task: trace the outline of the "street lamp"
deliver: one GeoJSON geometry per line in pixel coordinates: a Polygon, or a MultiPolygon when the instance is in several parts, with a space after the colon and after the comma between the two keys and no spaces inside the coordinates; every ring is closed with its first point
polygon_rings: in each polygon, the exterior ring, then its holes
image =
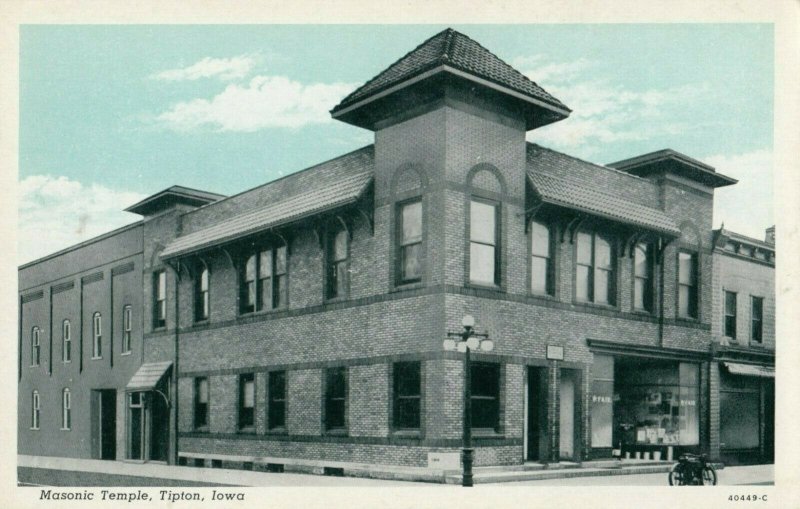
{"type": "Polygon", "coordinates": [[[464,354],[464,407],[463,430],[462,461],[462,487],[473,487],[473,476],[472,472],[473,458],[473,450],[471,444],[472,413],[471,408],[471,364],[470,351],[479,349],[485,352],[493,351],[494,345],[487,333],[478,333],[474,332],[475,318],[470,315],[465,315],[462,320],[463,332],[447,332],[448,338],[458,338],[458,340],[450,339],[444,339],[443,348],[449,351],[455,350],[464,354]]]}

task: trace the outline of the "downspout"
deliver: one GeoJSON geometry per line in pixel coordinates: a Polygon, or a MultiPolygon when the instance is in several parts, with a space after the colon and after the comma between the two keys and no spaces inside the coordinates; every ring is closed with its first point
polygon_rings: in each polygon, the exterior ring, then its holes
{"type": "Polygon", "coordinates": [[[662,243],[659,250],[658,257],[658,261],[660,266],[659,289],[659,306],[658,329],[658,345],[663,348],[664,344],[664,326],[665,318],[664,314],[665,286],[665,264],[664,260],[667,247],[672,241],[671,240],[664,242],[663,237],[660,242],[662,243]]]}
{"type": "Polygon", "coordinates": [[[169,264],[170,268],[175,272],[175,282],[174,299],[175,305],[174,309],[175,313],[174,338],[174,352],[173,369],[170,409],[173,425],[171,431],[174,435],[172,455],[170,463],[173,465],[178,465],[178,414],[177,410],[178,394],[178,372],[180,315],[179,300],[180,272],[180,262],[177,262],[175,266],[169,264]]]}
{"type": "Polygon", "coordinates": [[[113,289],[114,271],[111,269],[109,279],[109,298],[110,302],[109,323],[109,350],[110,368],[113,369],[114,363],[114,355],[113,351],[114,343],[114,296],[113,289]]]}
{"type": "Polygon", "coordinates": [[[84,281],[83,283],[83,278],[80,278],[79,306],[80,327],[79,328],[79,373],[82,373],[83,369],[84,357],[83,346],[84,326],[83,291],[84,281]]]}
{"type": "Polygon", "coordinates": [[[18,311],[18,335],[19,339],[18,344],[19,344],[18,353],[18,381],[21,381],[22,375],[22,359],[23,337],[23,304],[22,295],[20,295],[18,300],[19,304],[18,311]]]}
{"type": "Polygon", "coordinates": [[[48,287],[49,309],[49,354],[48,373],[52,378],[53,368],[52,370],[53,358],[53,294],[53,290],[52,285],[48,287]]]}

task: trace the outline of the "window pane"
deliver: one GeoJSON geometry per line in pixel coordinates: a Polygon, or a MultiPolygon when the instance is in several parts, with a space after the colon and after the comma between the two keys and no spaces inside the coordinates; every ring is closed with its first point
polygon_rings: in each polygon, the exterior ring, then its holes
{"type": "Polygon", "coordinates": [[[576,289],[576,296],[577,300],[585,302],[589,300],[589,285],[590,267],[580,265],[577,266],[576,289]]]}
{"type": "Polygon", "coordinates": [[[531,222],[531,254],[547,258],[550,256],[550,236],[548,227],[538,222],[531,222]]]}
{"type": "Polygon", "coordinates": [[[591,265],[591,259],[592,255],[591,251],[592,241],[592,237],[590,234],[579,232],[577,236],[577,262],[586,265],[591,265]]]}
{"type": "Polygon", "coordinates": [[[694,284],[694,255],[687,253],[679,253],[679,283],[690,285],[694,284]]]}
{"type": "Polygon", "coordinates": [[[204,269],[201,274],[200,281],[200,287],[202,291],[204,291],[208,290],[209,278],[209,274],[207,269],[204,269]]]}
{"type": "Polygon", "coordinates": [[[418,396],[420,393],[421,382],[420,375],[420,362],[405,362],[395,364],[394,381],[396,394],[399,396],[418,396]]]}
{"type": "Polygon", "coordinates": [[[405,246],[402,250],[402,280],[411,280],[421,278],[421,260],[422,244],[420,243],[405,246]]]}
{"type": "Polygon", "coordinates": [[[204,378],[198,380],[198,402],[203,403],[208,403],[208,380],[204,378]]]}
{"type": "Polygon", "coordinates": [[[594,272],[594,302],[606,304],[610,303],[609,296],[610,272],[605,270],[597,269],[594,272]]]}
{"type": "Polygon", "coordinates": [[[649,248],[647,244],[637,244],[635,251],[635,260],[634,264],[635,268],[635,275],[641,277],[649,277],[648,252],[649,248]]]}
{"type": "Polygon", "coordinates": [[[736,315],[736,294],[732,292],[725,292],[725,313],[729,315],[736,315]]]}
{"type": "Polygon", "coordinates": [[[333,253],[333,257],[334,261],[339,261],[343,260],[347,258],[347,240],[348,234],[346,230],[343,229],[338,231],[334,239],[333,253]]]}
{"type": "Polygon", "coordinates": [[[548,292],[547,283],[547,271],[548,259],[534,256],[531,261],[531,291],[534,293],[544,294],[548,292]]]}
{"type": "Polygon", "coordinates": [[[346,291],[347,271],[347,266],[346,262],[338,262],[335,268],[336,272],[335,281],[336,295],[344,295],[346,291]]]}
{"type": "Polygon", "coordinates": [[[256,276],[256,259],[254,254],[247,259],[245,267],[245,281],[251,281],[255,280],[256,276]]]}
{"type": "Polygon", "coordinates": [[[283,274],[286,272],[287,262],[287,250],[286,246],[282,246],[275,249],[275,270],[276,274],[283,274]]]}
{"type": "Polygon", "coordinates": [[[166,296],[166,273],[162,270],[158,275],[158,298],[163,300],[166,296]]]}
{"type": "Polygon", "coordinates": [[[603,268],[612,268],[612,250],[609,242],[601,237],[597,236],[595,238],[595,266],[603,268]]]}
{"type": "Polygon", "coordinates": [[[252,379],[244,382],[243,387],[243,408],[253,408],[255,400],[254,387],[254,382],[252,379]]]}
{"type": "Polygon", "coordinates": [[[272,309],[273,305],[273,299],[272,278],[266,278],[261,280],[261,305],[263,309],[272,309]]]}
{"type": "Polygon", "coordinates": [[[286,305],[286,287],[287,277],[284,275],[280,275],[275,278],[276,289],[276,293],[274,295],[274,300],[271,307],[275,308],[280,307],[286,305]]]}
{"type": "Polygon", "coordinates": [[[495,247],[487,245],[475,243],[470,243],[470,280],[475,282],[491,284],[495,284],[495,247]]]}
{"type": "Polygon", "coordinates": [[[753,297],[752,300],[752,316],[751,314],[753,320],[762,320],[763,304],[763,299],[758,297],[753,297]]]}
{"type": "Polygon", "coordinates": [[[395,419],[394,427],[404,429],[416,429],[420,427],[420,400],[417,396],[416,398],[405,398],[396,400],[395,419]]]}
{"type": "Polygon", "coordinates": [[[679,315],[684,316],[690,316],[690,287],[684,286],[683,285],[679,287],[679,315]]]}
{"type": "Polygon", "coordinates": [[[270,250],[260,252],[259,268],[260,278],[266,278],[272,276],[272,251],[270,250]]]}
{"type": "Polygon", "coordinates": [[[495,364],[483,363],[476,362],[471,365],[471,380],[472,396],[478,396],[497,397],[499,393],[499,365],[495,364]]]}
{"type": "Polygon", "coordinates": [[[471,230],[470,240],[477,241],[494,245],[496,241],[495,227],[496,217],[496,206],[476,201],[472,201],[470,211],[471,215],[470,232],[471,230]]]}
{"type": "Polygon", "coordinates": [[[346,388],[346,371],[342,369],[336,369],[329,371],[327,390],[328,397],[333,398],[341,398],[345,396],[346,388]]]}
{"type": "Polygon", "coordinates": [[[720,392],[720,446],[724,449],[750,449],[759,447],[759,393],[737,392],[720,392]]]}
{"type": "Polygon", "coordinates": [[[422,205],[419,201],[404,205],[401,212],[402,218],[402,244],[420,241],[422,237],[422,205]]]}
{"type": "Polygon", "coordinates": [[[635,279],[634,298],[634,305],[636,309],[646,309],[644,296],[647,280],[639,278],[635,279]]]}

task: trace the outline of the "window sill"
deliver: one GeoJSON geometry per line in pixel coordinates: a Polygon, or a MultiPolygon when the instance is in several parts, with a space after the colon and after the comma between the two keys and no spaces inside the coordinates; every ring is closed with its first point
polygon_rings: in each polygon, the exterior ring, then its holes
{"type": "MultiPolygon", "coordinates": [[[[266,315],[277,312],[284,311],[289,309],[287,305],[280,306],[280,307],[263,310],[239,312],[239,318],[244,318],[256,316],[261,316],[266,315]]],[[[209,323],[206,322],[198,325],[205,325],[209,323]]]]}
{"type": "MultiPolygon", "coordinates": [[[[193,322],[194,327],[195,326],[201,326],[208,325],[209,323],[209,318],[205,318],[201,319],[195,318],[193,322]]],[[[251,313],[253,312],[249,312],[247,313],[251,313]]]]}
{"type": "Polygon", "coordinates": [[[102,356],[97,357],[93,356],[92,358],[91,356],[91,360],[102,360],[102,356]]]}
{"type": "Polygon", "coordinates": [[[634,314],[644,316],[654,316],[654,312],[649,310],[643,309],[638,309],[634,308],[631,312],[634,314]]]}
{"type": "Polygon", "coordinates": [[[156,332],[165,331],[166,329],[166,325],[157,325],[152,327],[152,332],[156,332]]]}
{"type": "Polygon", "coordinates": [[[30,365],[29,368],[35,368],[40,366],[37,364],[33,364],[35,365],[30,365]]]}
{"type": "Polygon", "coordinates": [[[198,433],[209,433],[209,429],[207,426],[203,426],[201,427],[197,427],[193,429],[193,432],[198,433]]]}
{"type": "Polygon", "coordinates": [[[71,362],[71,360],[65,360],[61,362],[63,362],[63,364],[70,364],[71,362]]]}
{"type": "Polygon", "coordinates": [[[582,307],[599,309],[603,309],[613,311],[619,311],[619,307],[615,305],[591,302],[573,300],[573,305],[582,307]]]}
{"type": "Polygon", "coordinates": [[[416,439],[421,437],[421,431],[412,429],[402,429],[398,430],[394,430],[392,433],[392,437],[397,438],[403,438],[416,439]]]}
{"type": "Polygon", "coordinates": [[[348,436],[348,430],[344,428],[335,428],[337,429],[333,429],[325,430],[324,435],[329,436],[340,436],[344,437],[348,436]]]}
{"type": "Polygon", "coordinates": [[[288,430],[284,427],[277,427],[272,429],[268,429],[266,433],[268,435],[288,435],[288,430]]]}
{"type": "Polygon", "coordinates": [[[60,431],[71,431],[71,428],[60,428],[60,431]]]}
{"type": "Polygon", "coordinates": [[[404,291],[417,289],[425,287],[425,282],[421,281],[399,282],[395,283],[395,284],[391,291],[394,292],[404,291]]]}
{"type": "Polygon", "coordinates": [[[334,303],[347,301],[350,297],[347,295],[340,295],[342,296],[330,297],[326,297],[323,301],[327,304],[332,304],[334,303]]]}
{"type": "Polygon", "coordinates": [[[30,426],[29,430],[38,431],[41,429],[37,427],[36,428],[32,427],[31,428],[30,426]]]}
{"type": "Polygon", "coordinates": [[[682,322],[696,324],[696,323],[700,323],[700,319],[699,318],[684,316],[679,316],[675,318],[676,322],[682,322]]]}
{"type": "Polygon", "coordinates": [[[500,285],[489,283],[484,283],[469,281],[466,285],[467,288],[480,289],[484,290],[499,291],[503,291],[503,289],[500,285]]]}
{"type": "Polygon", "coordinates": [[[119,354],[122,356],[128,356],[132,354],[132,351],[126,351],[119,354]]]}
{"type": "Polygon", "coordinates": [[[254,434],[255,432],[255,427],[253,426],[246,426],[248,427],[244,427],[237,429],[237,433],[242,434],[254,434]]]}
{"type": "Polygon", "coordinates": [[[472,438],[503,438],[505,437],[504,433],[497,432],[496,430],[489,428],[472,428],[472,438]]]}

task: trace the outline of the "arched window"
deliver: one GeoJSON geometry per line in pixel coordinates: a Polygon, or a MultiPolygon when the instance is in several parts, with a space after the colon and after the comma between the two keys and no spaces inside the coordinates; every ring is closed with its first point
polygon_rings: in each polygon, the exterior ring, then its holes
{"type": "Polygon", "coordinates": [[[38,326],[32,328],[31,337],[31,366],[38,366],[40,363],[41,350],[40,341],[40,330],[38,326]]]}
{"type": "Polygon", "coordinates": [[[69,389],[65,388],[62,393],[62,429],[67,430],[71,429],[71,394],[69,389]]]}
{"type": "Polygon", "coordinates": [[[37,430],[39,429],[40,415],[40,400],[38,391],[34,390],[32,394],[32,405],[31,424],[31,428],[37,430]]]}
{"type": "Polygon", "coordinates": [[[198,321],[207,320],[209,317],[210,308],[209,293],[209,269],[203,266],[199,275],[195,281],[195,320],[198,321]]]}
{"type": "Polygon", "coordinates": [[[530,226],[531,246],[531,292],[537,294],[552,295],[554,286],[553,283],[553,263],[551,233],[549,226],[539,222],[533,221],[530,226]]]}
{"type": "Polygon", "coordinates": [[[287,306],[288,300],[287,290],[288,250],[286,244],[265,248],[250,255],[240,269],[240,313],[247,313],[262,310],[269,310],[287,306]]]}
{"type": "Polygon", "coordinates": [[[96,359],[102,357],[102,320],[100,312],[95,312],[93,316],[93,344],[92,357],[96,359]]]}
{"type": "Polygon", "coordinates": [[[348,289],[348,262],[349,256],[348,233],[346,229],[341,225],[328,233],[326,249],[327,268],[326,295],[329,299],[346,296],[348,289]]]}
{"type": "Polygon", "coordinates": [[[69,320],[64,320],[62,324],[62,359],[64,363],[71,362],[71,325],[69,320]]]}
{"type": "Polygon", "coordinates": [[[130,353],[131,349],[132,320],[132,308],[129,304],[123,307],[123,329],[122,352],[123,354],[130,353]]]}

